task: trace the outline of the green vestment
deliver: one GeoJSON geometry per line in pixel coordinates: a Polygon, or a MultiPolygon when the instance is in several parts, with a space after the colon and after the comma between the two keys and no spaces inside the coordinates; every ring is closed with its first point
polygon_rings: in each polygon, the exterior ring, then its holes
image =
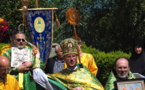
{"type": "Polygon", "coordinates": [[[47,74],[47,75],[49,79],[48,79],[49,81],[57,86],[63,90],[69,90],[76,87],[80,87],[84,90],[104,90],[103,86],[101,84],[97,78],[84,66],[83,68],[79,68],[79,66],[77,66],[77,70],[72,72],[67,69],[63,69],[63,70],[57,73],[53,74],[47,74]]]}
{"type": "MultiPolygon", "coordinates": [[[[28,71],[24,73],[23,74],[23,90],[45,90],[43,88],[36,83],[34,81],[31,75],[31,73],[32,72],[28,71]]],[[[5,56],[9,58],[10,61],[11,59],[11,45],[6,45],[8,46],[3,47],[1,50],[0,54],[5,56]]],[[[33,68],[41,67],[42,68],[43,67],[42,60],[38,59],[39,58],[34,58],[33,54],[31,60],[33,63],[32,69],[33,68]]],[[[11,67],[10,74],[13,75],[18,79],[19,75],[18,69],[13,67],[11,67]]],[[[32,48],[30,47],[24,47],[29,49],[32,50],[32,48]]]]}
{"type": "MultiPolygon", "coordinates": [[[[115,76],[113,72],[114,71],[112,71],[109,77],[105,86],[105,90],[115,90],[115,87],[114,82],[118,80],[115,76]]],[[[133,73],[129,71],[129,73],[127,79],[135,79],[136,77],[132,74],[133,73]]]]}

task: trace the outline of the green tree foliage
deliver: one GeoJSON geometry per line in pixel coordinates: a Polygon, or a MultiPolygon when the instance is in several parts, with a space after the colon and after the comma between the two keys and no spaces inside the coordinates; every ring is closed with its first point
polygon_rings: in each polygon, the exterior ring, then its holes
{"type": "Polygon", "coordinates": [[[20,1],[16,0],[1,0],[0,3],[0,17],[4,18],[4,19],[10,23],[10,27],[13,28],[15,28],[17,24],[18,27],[18,23],[22,20],[20,19],[21,15],[20,16],[21,12],[17,10],[21,8],[20,5],[20,1]]]}
{"type": "MultiPolygon", "coordinates": [[[[21,19],[20,13],[21,15],[21,12],[17,10],[20,8],[19,1],[17,0],[1,0],[0,3],[0,17],[5,19],[6,21],[10,23],[10,24],[9,30],[12,30],[16,28],[17,26],[18,28],[18,26],[21,21],[20,17],[21,19]]],[[[8,41],[9,39],[9,37],[7,37],[7,39],[6,37],[4,41],[8,41]]]]}
{"type": "Polygon", "coordinates": [[[105,85],[108,78],[108,75],[109,77],[111,71],[114,67],[113,68],[115,60],[120,57],[125,57],[129,58],[131,54],[130,53],[128,54],[121,51],[113,51],[106,53],[102,51],[100,51],[97,49],[93,48],[90,46],[88,47],[83,41],[82,50],[83,52],[90,53],[94,56],[95,61],[98,67],[98,70],[97,77],[102,84],[105,85]]]}
{"type": "MultiPolygon", "coordinates": [[[[81,21],[77,27],[77,31],[78,35],[82,40],[86,42],[87,45],[91,45],[96,48],[103,51],[108,52],[114,50],[122,50],[128,52],[130,49],[131,40],[136,37],[139,37],[144,38],[145,34],[145,27],[144,29],[145,21],[145,1],[143,0],[42,0],[38,0],[39,2],[39,7],[42,8],[51,8],[56,7],[59,9],[55,11],[59,19],[62,27],[61,28],[57,28],[55,22],[54,25],[54,42],[58,42],[59,43],[62,39],[70,37],[74,36],[73,35],[73,27],[67,22],[65,14],[67,9],[73,7],[77,8],[80,11],[81,15],[81,21]]],[[[17,29],[20,23],[21,25],[22,21],[22,13],[18,9],[22,8],[20,0],[1,0],[0,3],[1,8],[0,9],[0,17],[4,18],[6,21],[10,22],[10,26],[9,31],[14,30],[12,29],[17,29]]],[[[35,8],[36,7],[35,2],[35,0],[31,0],[30,5],[27,7],[31,8],[35,8]]]]}
{"type": "MultiPolygon", "coordinates": [[[[10,23],[10,26],[8,31],[14,30],[19,28],[18,27],[21,23],[22,25],[22,12],[18,10],[22,8],[22,5],[20,1],[22,0],[0,0],[0,17],[5,19],[6,21],[10,23]]],[[[49,6],[49,2],[48,4],[47,0],[43,0],[39,1],[39,7],[44,8],[44,7],[48,7],[49,6]]],[[[36,6],[35,4],[35,0],[29,0],[31,1],[28,7],[29,8],[35,8],[36,6]]],[[[4,41],[8,42],[9,38],[9,37],[4,41]]]]}
{"type": "Polygon", "coordinates": [[[145,4],[143,0],[96,0],[68,0],[49,0],[51,3],[51,5],[58,8],[57,13],[58,16],[62,26],[63,27],[59,29],[55,28],[54,38],[55,36],[55,42],[58,42],[64,38],[65,38],[69,37],[73,35],[73,29],[70,24],[68,24],[67,20],[66,22],[65,13],[68,8],[75,7],[79,10],[80,10],[81,14],[82,17],[81,22],[77,27],[78,36],[82,38],[82,40],[86,42],[87,45],[93,45],[91,46],[97,48],[100,50],[108,52],[114,50],[122,50],[127,52],[131,49],[131,45],[130,47],[133,38],[138,37],[144,38],[145,34],[145,30],[144,26],[145,20],[145,4]]]}
{"type": "MultiPolygon", "coordinates": [[[[104,29],[103,32],[100,33],[101,37],[98,37],[103,40],[105,41],[103,42],[109,45],[105,45],[106,51],[110,51],[110,47],[113,50],[121,50],[128,51],[131,43],[132,38],[138,37],[142,37],[143,38],[145,34],[144,31],[145,31],[144,26],[144,11],[142,6],[141,5],[142,2],[139,0],[140,1],[132,0],[117,0],[113,2],[112,3],[111,8],[108,10],[111,11],[107,13],[107,16],[103,16],[99,22],[99,24],[98,24],[101,29],[103,28],[104,29]],[[107,28],[106,29],[103,25],[107,26],[107,28]]],[[[99,32],[101,31],[100,29],[99,32]]]]}

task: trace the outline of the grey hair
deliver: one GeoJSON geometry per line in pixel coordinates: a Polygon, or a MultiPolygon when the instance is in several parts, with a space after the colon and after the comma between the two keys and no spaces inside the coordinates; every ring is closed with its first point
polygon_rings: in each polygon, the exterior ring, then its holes
{"type": "Polygon", "coordinates": [[[57,52],[59,47],[60,47],[60,45],[56,45],[55,48],[55,52],[57,52]]]}

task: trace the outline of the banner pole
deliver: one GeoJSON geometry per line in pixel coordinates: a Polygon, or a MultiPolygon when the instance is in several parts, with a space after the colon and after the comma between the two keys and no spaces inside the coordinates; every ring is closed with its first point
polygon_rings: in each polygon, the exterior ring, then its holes
{"type": "MultiPolygon", "coordinates": [[[[74,35],[75,39],[77,42],[78,44],[78,36],[76,31],[76,27],[77,26],[73,25],[74,29],[74,35]]],[[[80,51],[78,45],[77,47],[78,57],[79,63],[81,63],[80,55],[80,51]]]]}
{"type": "Polygon", "coordinates": [[[36,8],[38,8],[38,0],[36,0],[36,8]]]}

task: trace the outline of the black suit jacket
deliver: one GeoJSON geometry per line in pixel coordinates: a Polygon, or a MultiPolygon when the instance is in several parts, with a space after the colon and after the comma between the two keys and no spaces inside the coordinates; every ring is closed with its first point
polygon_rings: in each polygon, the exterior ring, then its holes
{"type": "Polygon", "coordinates": [[[53,74],[53,72],[54,64],[56,60],[56,55],[55,57],[49,58],[48,59],[45,65],[46,65],[44,69],[45,73],[48,73],[53,74]]]}

